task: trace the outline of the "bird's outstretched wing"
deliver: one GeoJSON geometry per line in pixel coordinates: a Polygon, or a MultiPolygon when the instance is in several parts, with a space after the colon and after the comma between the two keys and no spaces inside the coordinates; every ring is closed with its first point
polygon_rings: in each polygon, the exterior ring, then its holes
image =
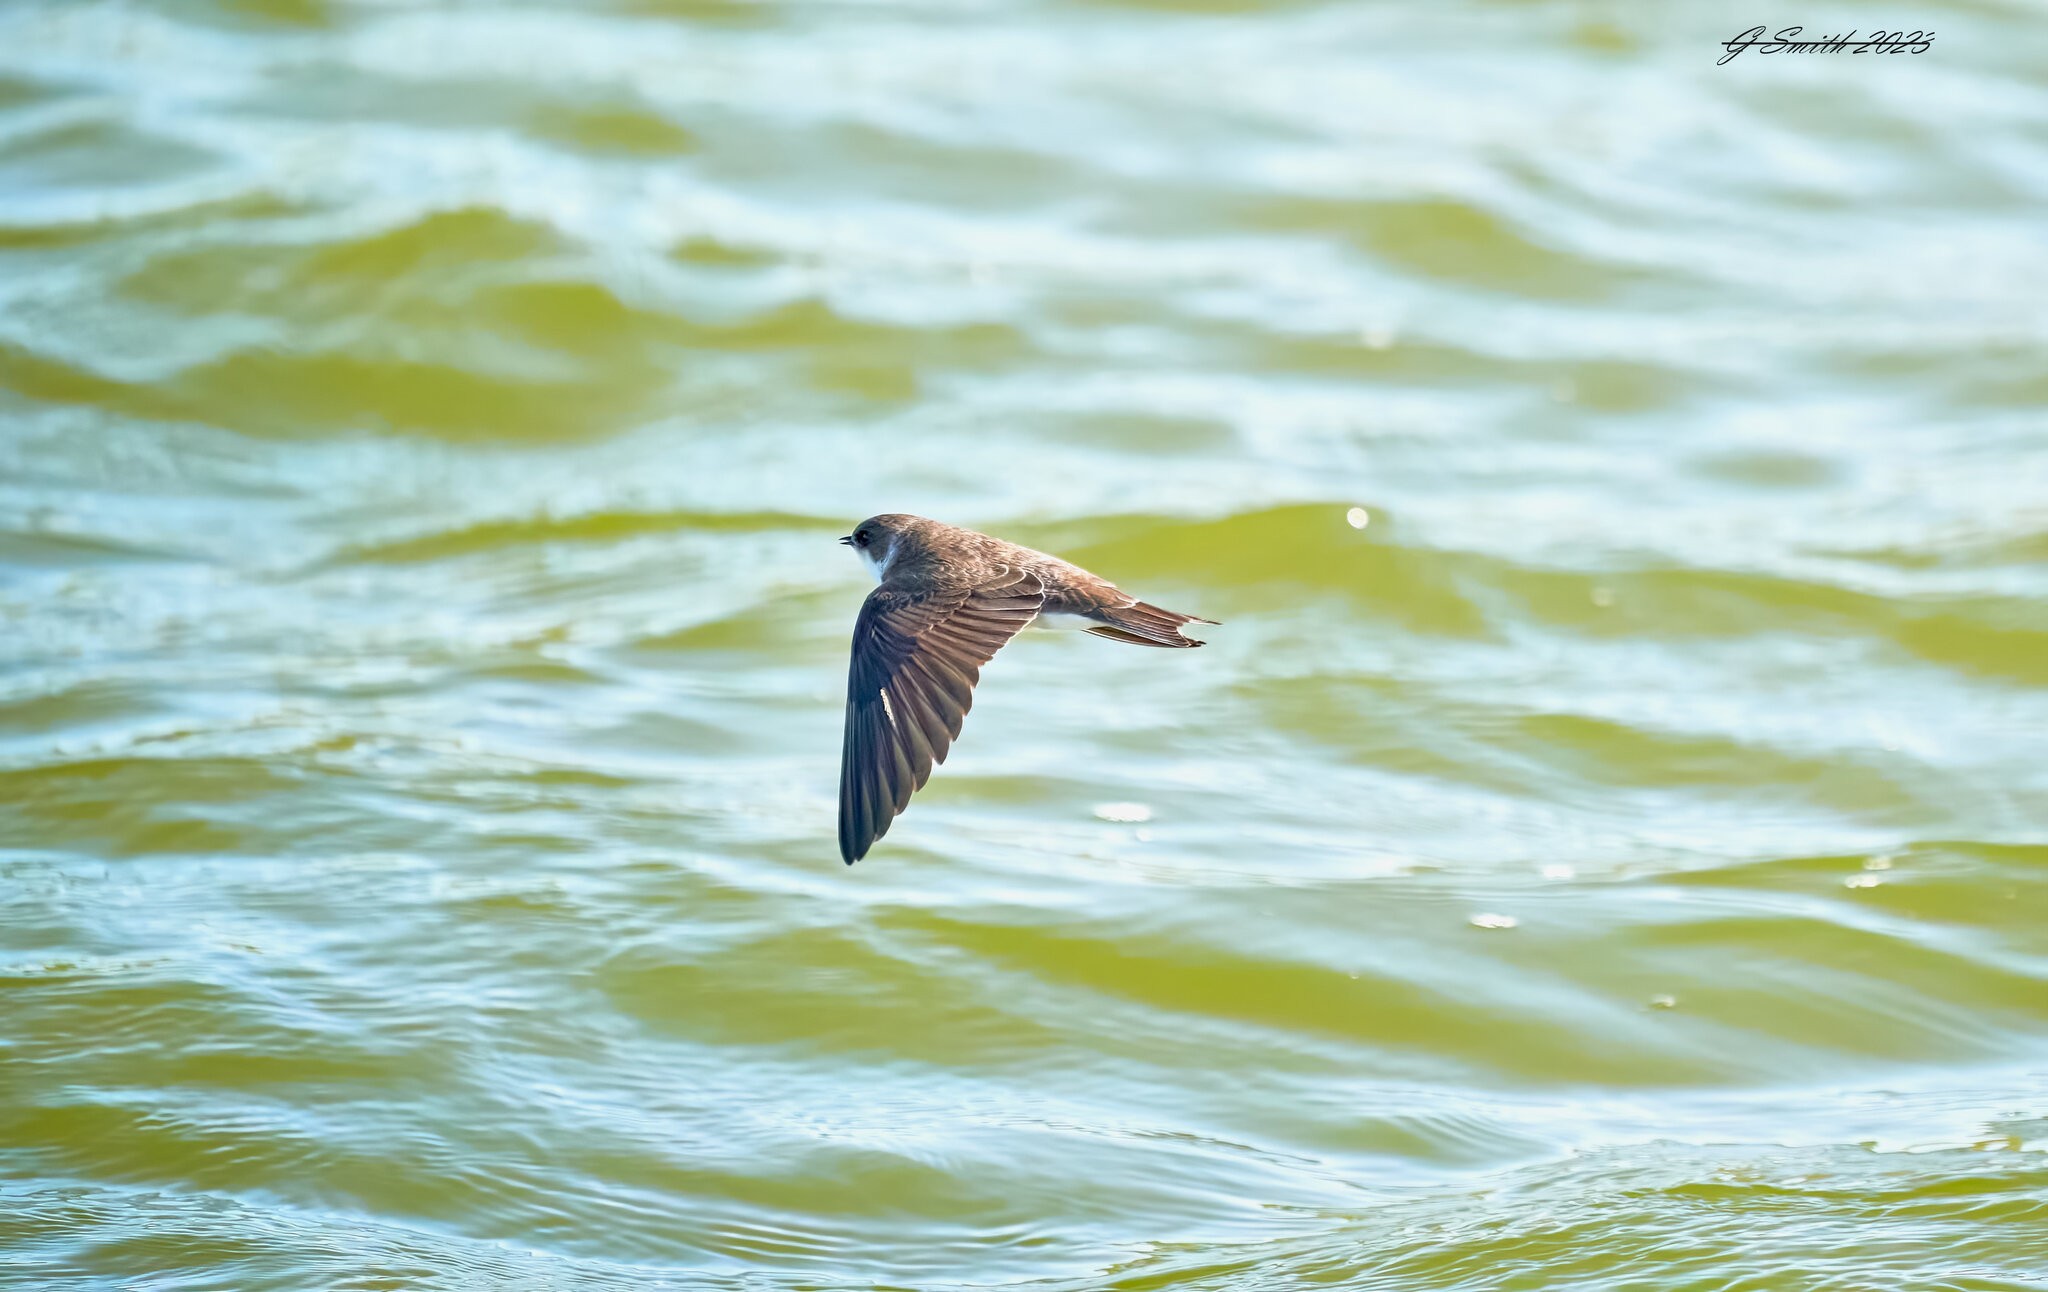
{"type": "Polygon", "coordinates": [[[970,706],[980,667],[1035,617],[1044,599],[1043,586],[1034,574],[1005,567],[990,581],[970,589],[916,594],[879,586],[864,602],[853,636],[840,787],[839,840],[842,856],[848,865],[861,858],[928,779],[934,763],[943,762],[970,706]]]}

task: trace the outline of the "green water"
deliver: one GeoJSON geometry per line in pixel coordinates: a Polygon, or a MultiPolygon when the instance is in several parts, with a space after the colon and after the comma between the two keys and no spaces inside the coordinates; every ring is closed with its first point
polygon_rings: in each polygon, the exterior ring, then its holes
{"type": "Polygon", "coordinates": [[[2038,8],[1985,0],[1730,15],[1718,5],[635,0],[444,5],[298,0],[13,0],[0,7],[0,1285],[39,1289],[1403,1290],[2048,1289],[2048,61],[2038,8]],[[1199,653],[1027,637],[992,663],[956,754],[866,862],[843,868],[832,835],[846,641],[868,579],[835,537],[878,510],[915,510],[1061,553],[1166,606],[1223,621],[1199,653]],[[1925,55],[1714,58],[1754,21],[1937,31],[1925,55]]]}

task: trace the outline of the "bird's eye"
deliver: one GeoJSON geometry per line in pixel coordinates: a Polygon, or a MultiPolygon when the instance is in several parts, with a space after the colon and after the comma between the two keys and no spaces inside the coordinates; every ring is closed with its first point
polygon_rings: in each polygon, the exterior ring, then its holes
{"type": "Polygon", "coordinates": [[[862,545],[868,544],[871,539],[871,532],[864,528],[856,531],[855,538],[858,543],[862,545]]]}

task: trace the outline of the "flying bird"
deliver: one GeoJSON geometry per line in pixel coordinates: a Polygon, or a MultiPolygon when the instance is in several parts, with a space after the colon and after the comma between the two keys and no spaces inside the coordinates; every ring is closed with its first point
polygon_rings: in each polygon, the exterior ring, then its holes
{"type": "Polygon", "coordinates": [[[1205,643],[1181,634],[1183,624],[1217,622],[1165,610],[1138,600],[1098,576],[1054,556],[912,514],[882,514],[864,521],[839,542],[853,547],[881,584],[867,598],[857,619],[852,642],[840,785],[838,833],[841,854],[848,866],[864,856],[927,780],[961,730],[982,665],[1025,626],[1080,630],[1134,646],[1196,648],[1205,643]]]}

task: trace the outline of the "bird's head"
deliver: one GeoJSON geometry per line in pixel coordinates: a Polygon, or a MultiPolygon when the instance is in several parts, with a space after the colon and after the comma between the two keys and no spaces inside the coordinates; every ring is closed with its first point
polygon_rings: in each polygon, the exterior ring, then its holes
{"type": "Polygon", "coordinates": [[[841,538],[840,543],[851,546],[879,581],[886,577],[891,566],[901,558],[913,557],[925,550],[923,539],[926,531],[936,527],[937,523],[914,515],[891,513],[874,516],[860,523],[851,534],[841,538]]]}

